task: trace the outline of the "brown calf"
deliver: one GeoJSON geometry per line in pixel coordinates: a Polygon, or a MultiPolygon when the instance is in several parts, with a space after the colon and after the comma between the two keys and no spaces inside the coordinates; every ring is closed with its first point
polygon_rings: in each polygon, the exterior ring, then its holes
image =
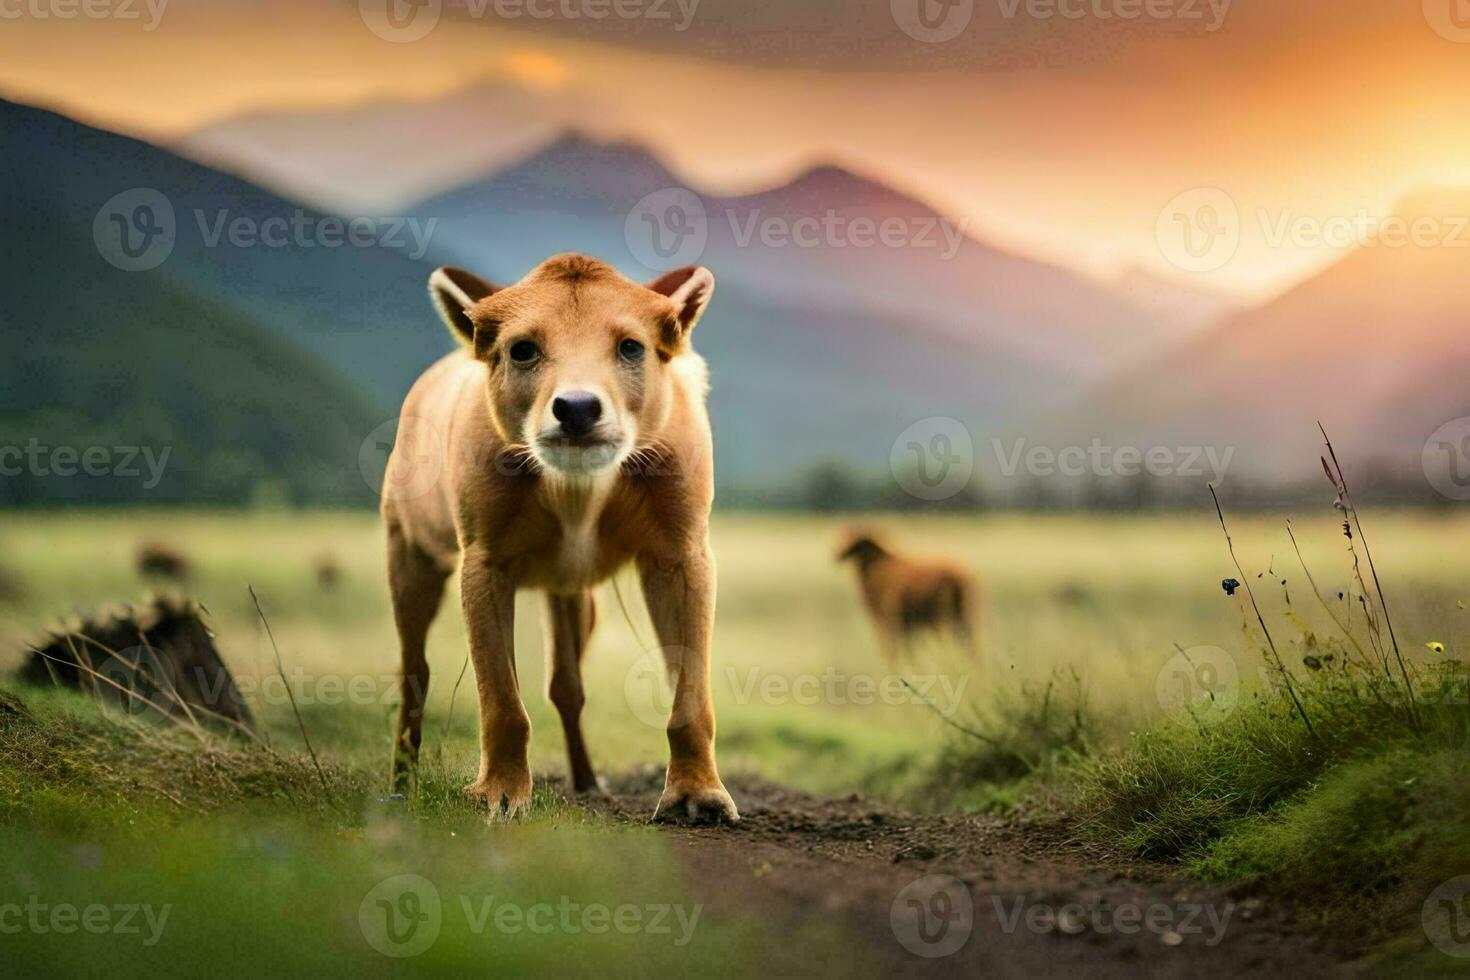
{"type": "Polygon", "coordinates": [[[688,338],[714,290],[713,276],[704,268],[683,268],[640,286],[593,258],[566,254],[547,260],[516,284],[500,288],[460,269],[439,269],[430,277],[431,296],[462,348],[429,368],[406,397],[381,503],[388,534],[388,575],[403,657],[403,696],[395,747],[395,782],[402,784],[418,756],[428,676],[424,641],[451,572],[460,569],[460,598],[478,690],[481,721],[481,762],[469,792],[495,815],[513,816],[530,804],[529,719],[522,703],[513,650],[514,595],[522,588],[544,592],[549,661],[549,696],[560,716],[575,790],[599,790],[579,721],[585,697],[580,667],[594,623],[593,587],[627,564],[635,564],[673,688],[669,768],[655,819],[734,822],[739,815],[716,770],[715,717],[709,686],[709,652],[714,611],[715,569],[708,543],[708,518],[713,495],[711,433],[705,406],[708,372],[688,338]]]}
{"type": "Polygon", "coordinates": [[[975,603],[977,588],[972,574],[957,565],[943,560],[908,558],[896,554],[869,534],[850,531],[838,555],[838,561],[854,561],[864,605],[873,621],[886,659],[893,665],[910,652],[913,639],[925,630],[951,634],[968,656],[978,660],[975,603]]]}

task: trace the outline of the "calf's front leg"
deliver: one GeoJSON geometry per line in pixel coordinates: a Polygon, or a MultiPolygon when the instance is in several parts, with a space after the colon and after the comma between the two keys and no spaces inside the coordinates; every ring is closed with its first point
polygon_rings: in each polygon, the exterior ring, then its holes
{"type": "Polygon", "coordinates": [[[646,603],[663,653],[673,689],[672,711],[667,728],[670,754],[666,785],[654,815],[654,821],[686,821],[694,823],[738,822],[738,811],[718,775],[715,759],[715,716],[710,689],[710,647],[713,621],[715,577],[712,557],[706,547],[670,560],[651,557],[640,558],[638,565],[646,603]]]}
{"type": "Polygon", "coordinates": [[[466,550],[461,576],[461,598],[478,692],[481,729],[481,758],[478,778],[465,790],[471,797],[484,802],[492,819],[514,817],[530,807],[532,785],[528,757],[530,722],[520,696],[514,658],[514,585],[504,571],[492,565],[483,551],[473,548],[466,550]]]}

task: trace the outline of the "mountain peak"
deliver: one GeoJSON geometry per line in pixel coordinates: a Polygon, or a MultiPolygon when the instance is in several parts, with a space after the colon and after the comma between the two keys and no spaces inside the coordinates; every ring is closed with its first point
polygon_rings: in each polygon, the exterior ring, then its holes
{"type": "Polygon", "coordinates": [[[679,179],[644,145],[628,140],[602,140],[579,130],[569,130],[500,175],[515,173],[562,177],[581,175],[604,181],[615,177],[627,182],[652,183],[657,186],[673,186],[681,184],[679,179]]]}
{"type": "Polygon", "coordinates": [[[789,181],[753,196],[800,213],[809,213],[822,210],[864,210],[879,214],[936,214],[934,210],[920,201],[876,179],[865,176],[836,163],[822,162],[809,167],[789,181]]]}

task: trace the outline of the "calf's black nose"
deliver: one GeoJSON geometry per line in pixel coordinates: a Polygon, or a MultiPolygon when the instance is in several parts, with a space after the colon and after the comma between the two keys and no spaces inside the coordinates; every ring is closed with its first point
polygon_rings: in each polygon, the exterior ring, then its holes
{"type": "Polygon", "coordinates": [[[593,393],[582,391],[570,391],[553,399],[552,413],[566,435],[573,438],[579,438],[587,435],[592,431],[602,414],[602,404],[599,397],[593,393]]]}

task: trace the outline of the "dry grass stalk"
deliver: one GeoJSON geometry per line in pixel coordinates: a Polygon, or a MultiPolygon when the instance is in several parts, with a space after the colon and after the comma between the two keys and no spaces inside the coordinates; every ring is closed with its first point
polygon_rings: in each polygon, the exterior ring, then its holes
{"type": "Polygon", "coordinates": [[[247,585],[247,589],[263,624],[273,650],[278,674],[285,688],[304,743],[322,786],[323,792],[329,803],[333,800],[327,779],[311,743],[291,686],[284,672],[283,662],[270,625],[252,585],[247,585]]]}
{"type": "Polygon", "coordinates": [[[1317,733],[1298,696],[1290,674],[1281,658],[1272,636],[1256,601],[1249,580],[1235,553],[1232,540],[1214,487],[1210,483],[1209,488],[1226,541],[1228,550],[1242,582],[1259,625],[1266,639],[1272,659],[1291,701],[1309,733],[1313,738],[1317,738],[1317,733]]]}

